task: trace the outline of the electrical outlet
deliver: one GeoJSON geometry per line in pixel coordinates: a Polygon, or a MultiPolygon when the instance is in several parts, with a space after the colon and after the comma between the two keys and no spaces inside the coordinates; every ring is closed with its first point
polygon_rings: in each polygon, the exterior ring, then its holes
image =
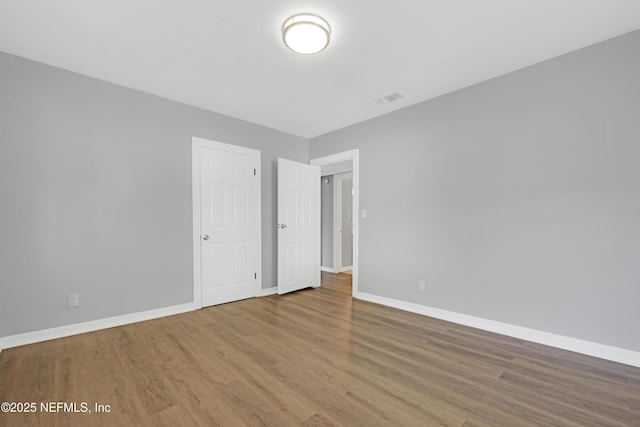
{"type": "Polygon", "coordinates": [[[418,286],[418,290],[421,292],[425,292],[426,290],[426,281],[424,280],[420,280],[418,286]]]}
{"type": "Polygon", "coordinates": [[[79,294],[69,294],[67,300],[67,307],[70,308],[74,308],[79,306],[79,294]]]}

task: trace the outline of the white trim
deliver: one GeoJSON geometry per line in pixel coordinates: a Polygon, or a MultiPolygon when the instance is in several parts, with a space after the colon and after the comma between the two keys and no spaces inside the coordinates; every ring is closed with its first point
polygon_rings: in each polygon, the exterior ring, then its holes
{"type": "Polygon", "coordinates": [[[354,297],[359,299],[447,321],[504,335],[554,347],[604,359],[633,366],[640,367],[640,352],[615,347],[528,328],[490,320],[398,300],[366,293],[360,292],[354,297]]]}
{"type": "Polygon", "coordinates": [[[277,294],[277,287],[269,287],[271,288],[262,289],[261,294],[261,296],[268,296],[272,295],[277,294]]]}
{"type": "Polygon", "coordinates": [[[353,270],[353,266],[342,266],[340,269],[340,273],[342,273],[348,271],[353,270]]]}
{"type": "MultiPolygon", "coordinates": [[[[200,214],[201,210],[200,199],[200,148],[205,148],[257,157],[258,164],[261,165],[261,151],[245,147],[228,144],[196,137],[192,137],[192,187],[193,231],[193,274],[194,280],[193,287],[194,305],[196,308],[202,308],[202,280],[201,273],[200,214]]],[[[255,286],[254,297],[262,296],[262,222],[261,217],[257,224],[257,236],[258,240],[257,245],[258,249],[256,270],[257,278],[255,286]]],[[[258,208],[261,213],[262,205],[261,167],[258,166],[256,173],[258,181],[258,208]]]]}
{"type": "Polygon", "coordinates": [[[337,273],[337,272],[334,268],[326,267],[321,266],[321,271],[332,273],[337,273]]]}
{"type": "Polygon", "coordinates": [[[193,303],[189,303],[172,306],[141,312],[128,314],[102,319],[69,325],[37,331],[10,336],[0,338],[0,350],[60,338],[124,325],[169,316],[183,313],[199,309],[199,307],[195,307],[193,303]]]}
{"type": "Polygon", "coordinates": [[[332,164],[350,160],[352,161],[353,186],[354,190],[353,211],[353,216],[354,220],[353,227],[353,263],[352,286],[352,296],[356,297],[358,293],[359,267],[359,222],[360,218],[359,214],[360,210],[359,203],[359,149],[355,149],[344,152],[313,159],[312,159],[309,164],[320,166],[332,164]]]}

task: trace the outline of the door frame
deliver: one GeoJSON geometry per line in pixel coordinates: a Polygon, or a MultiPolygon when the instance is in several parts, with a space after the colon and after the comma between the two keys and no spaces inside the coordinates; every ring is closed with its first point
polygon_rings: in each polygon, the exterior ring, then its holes
{"type": "MultiPolygon", "coordinates": [[[[255,157],[260,165],[261,151],[249,148],[205,139],[197,137],[192,137],[192,197],[193,231],[192,237],[193,241],[193,269],[194,285],[193,289],[194,309],[202,309],[202,272],[201,249],[201,202],[200,198],[201,194],[201,176],[200,165],[201,157],[200,153],[202,148],[235,153],[255,157]]],[[[254,294],[255,297],[262,295],[262,222],[261,217],[257,224],[257,247],[258,251],[256,268],[257,272],[256,288],[254,294]]],[[[259,167],[256,172],[259,190],[258,193],[258,209],[262,213],[262,198],[261,171],[259,167]]]]}
{"type": "MultiPolygon", "coordinates": [[[[342,173],[333,175],[333,196],[334,200],[333,223],[333,269],[338,273],[339,273],[353,269],[353,265],[349,266],[344,266],[342,260],[342,251],[343,245],[342,238],[344,233],[340,232],[343,228],[342,219],[342,212],[343,208],[342,203],[342,182],[346,179],[353,179],[353,173],[351,172],[342,173]]],[[[352,261],[353,259],[353,252],[352,254],[352,261]]]]}
{"type": "Polygon", "coordinates": [[[354,193],[353,202],[353,259],[352,282],[352,296],[355,297],[358,293],[359,265],[359,210],[359,148],[322,157],[311,159],[309,164],[320,166],[324,166],[351,160],[352,164],[353,184],[354,193]]]}

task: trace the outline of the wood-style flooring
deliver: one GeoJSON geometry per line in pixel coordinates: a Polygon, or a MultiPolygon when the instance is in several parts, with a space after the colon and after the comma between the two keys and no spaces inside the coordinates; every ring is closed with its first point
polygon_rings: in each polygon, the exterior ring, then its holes
{"type": "Polygon", "coordinates": [[[640,369],[585,356],[413,314],[350,298],[351,275],[323,273],[323,286],[286,295],[251,299],[154,320],[6,350],[0,353],[0,402],[49,402],[86,403],[93,413],[0,413],[0,426],[54,425],[103,426],[196,426],[342,426],[640,426],[640,369]],[[109,413],[94,413],[95,403],[111,406],[109,413]]]}

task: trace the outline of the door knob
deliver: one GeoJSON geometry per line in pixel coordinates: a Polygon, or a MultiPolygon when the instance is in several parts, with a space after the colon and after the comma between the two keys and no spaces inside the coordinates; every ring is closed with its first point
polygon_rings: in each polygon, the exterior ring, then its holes
{"type": "Polygon", "coordinates": [[[277,228],[279,228],[283,229],[287,227],[287,225],[285,224],[277,224],[277,228]]]}
{"type": "Polygon", "coordinates": [[[206,234],[204,234],[203,236],[202,234],[202,239],[206,241],[207,240],[209,240],[210,236],[206,234]]]}

